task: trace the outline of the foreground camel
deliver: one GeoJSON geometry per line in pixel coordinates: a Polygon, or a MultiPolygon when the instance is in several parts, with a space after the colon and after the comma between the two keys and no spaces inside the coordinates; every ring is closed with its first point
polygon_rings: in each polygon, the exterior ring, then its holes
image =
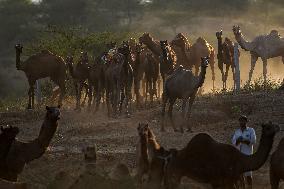
{"type": "Polygon", "coordinates": [[[175,132],[177,130],[175,126],[174,121],[172,116],[173,106],[177,98],[178,99],[182,99],[182,118],[184,119],[184,123],[179,126],[182,133],[183,131],[183,124],[187,125],[188,131],[191,131],[191,127],[188,123],[192,105],[194,101],[196,94],[198,90],[203,84],[205,79],[206,71],[207,67],[209,63],[209,59],[210,58],[206,57],[201,59],[201,71],[199,76],[194,76],[192,72],[181,67],[177,68],[173,73],[173,74],[168,77],[165,83],[164,89],[162,97],[162,125],[161,130],[164,131],[165,111],[167,103],[169,102],[168,116],[169,116],[171,124],[175,132]],[[186,113],[186,105],[188,101],[188,108],[186,113]]]}
{"type": "Polygon", "coordinates": [[[27,78],[29,83],[29,93],[28,91],[29,98],[28,105],[28,109],[34,109],[34,88],[36,80],[48,77],[56,84],[60,87],[60,94],[58,104],[61,105],[66,91],[65,87],[66,73],[66,66],[64,60],[59,56],[55,55],[50,52],[46,50],[41,51],[41,52],[31,56],[25,61],[21,61],[20,57],[22,52],[23,47],[20,43],[15,46],[16,52],[16,66],[17,70],[21,70],[25,72],[27,78]]]}
{"type": "Polygon", "coordinates": [[[59,107],[50,107],[46,106],[46,114],[38,137],[33,140],[29,142],[23,142],[18,140],[14,140],[6,157],[6,162],[1,163],[0,170],[0,178],[13,182],[17,181],[18,176],[22,171],[25,165],[35,159],[39,158],[44,154],[54,135],[58,126],[58,121],[60,118],[60,112],[59,107]]]}
{"type": "Polygon", "coordinates": [[[284,62],[284,39],[279,35],[277,30],[272,30],[269,34],[257,36],[253,41],[249,42],[245,39],[241,31],[239,26],[233,26],[233,32],[237,41],[243,50],[250,51],[251,57],[251,68],[249,74],[248,85],[251,81],[253,72],[255,67],[256,62],[260,56],[261,60],[262,58],[263,66],[263,73],[264,81],[267,81],[267,61],[268,59],[281,56],[282,58],[283,64],[284,62]]]}
{"type": "Polygon", "coordinates": [[[176,36],[171,42],[172,47],[178,51],[180,52],[180,57],[176,57],[179,59],[179,58],[184,60],[183,64],[182,65],[187,69],[192,69],[193,65],[195,68],[195,75],[197,76],[199,72],[200,65],[200,57],[204,57],[208,56],[210,59],[210,65],[212,73],[213,89],[214,91],[215,87],[215,69],[214,71],[215,63],[215,51],[212,45],[209,44],[204,38],[200,37],[199,37],[193,45],[191,45],[185,35],[181,33],[180,33],[176,35],[176,36]]]}
{"type": "Polygon", "coordinates": [[[279,187],[279,182],[284,179],[284,161],[283,163],[284,157],[284,138],[282,138],[275,152],[274,151],[271,157],[270,164],[270,179],[271,189],[278,189],[279,187]]]}
{"type": "Polygon", "coordinates": [[[165,174],[165,186],[169,189],[174,189],[178,187],[183,176],[186,176],[200,182],[210,184],[214,188],[220,188],[233,189],[244,172],[257,170],[264,164],[268,157],[272,147],[275,135],[280,129],[278,125],[275,125],[271,123],[262,124],[262,133],[259,146],[256,152],[252,155],[244,155],[234,147],[230,145],[217,142],[210,136],[204,133],[198,134],[192,138],[186,147],[180,150],[172,150],[170,155],[160,159],[164,161],[166,169],[165,174]]]}
{"type": "MultiPolygon", "coordinates": [[[[233,43],[230,39],[226,37],[224,43],[222,40],[222,33],[223,35],[222,29],[220,32],[216,32],[216,36],[218,41],[218,52],[217,56],[218,60],[218,66],[220,70],[222,75],[223,89],[226,89],[227,87],[227,81],[229,68],[231,67],[234,83],[234,89],[235,87],[235,71],[234,54],[234,45],[233,43]],[[223,68],[225,64],[226,68],[225,73],[223,68]]],[[[238,53],[238,56],[240,56],[240,53],[238,53]]]]}

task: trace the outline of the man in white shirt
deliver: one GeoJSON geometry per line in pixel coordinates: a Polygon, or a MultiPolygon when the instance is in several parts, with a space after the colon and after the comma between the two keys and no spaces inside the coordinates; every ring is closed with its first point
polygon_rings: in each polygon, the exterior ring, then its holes
{"type": "MultiPolygon", "coordinates": [[[[247,126],[248,118],[244,115],[243,115],[239,117],[240,128],[235,131],[232,141],[233,145],[238,149],[244,154],[249,155],[253,154],[253,146],[256,142],[256,136],[255,131],[254,129],[247,126]]],[[[252,173],[251,171],[249,172],[244,173],[245,179],[250,189],[252,189],[252,173]]]]}

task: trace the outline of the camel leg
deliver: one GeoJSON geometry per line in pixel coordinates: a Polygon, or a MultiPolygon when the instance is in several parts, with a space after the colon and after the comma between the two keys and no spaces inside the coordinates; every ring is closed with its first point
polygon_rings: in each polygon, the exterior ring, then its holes
{"type": "Polygon", "coordinates": [[[136,99],[137,107],[141,106],[140,105],[140,97],[141,99],[140,95],[140,91],[139,93],[140,89],[140,82],[138,78],[138,77],[137,75],[134,79],[134,92],[136,96],[136,99]]]}
{"type": "Polygon", "coordinates": [[[215,65],[214,57],[214,53],[211,53],[210,56],[210,65],[212,73],[212,77],[213,87],[213,91],[215,91],[215,76],[214,63],[215,65]]]}
{"type": "Polygon", "coordinates": [[[85,95],[83,100],[81,104],[82,107],[84,107],[86,102],[86,100],[89,95],[89,85],[88,85],[84,83],[83,82],[82,90],[82,92],[84,87],[85,91],[85,95]]]}
{"type": "Polygon", "coordinates": [[[34,108],[34,104],[33,100],[34,102],[34,96],[33,98],[34,94],[34,90],[35,82],[37,81],[31,80],[29,78],[29,86],[28,97],[29,95],[28,105],[27,109],[32,109],[34,108]]]}
{"type": "Polygon", "coordinates": [[[251,55],[251,68],[249,73],[249,77],[248,84],[250,84],[252,77],[256,62],[258,59],[258,57],[256,55],[252,54],[251,55]]]}
{"type": "Polygon", "coordinates": [[[267,79],[267,59],[262,59],[263,63],[263,74],[264,82],[266,85],[267,79]]]}
{"type": "MultiPolygon", "coordinates": [[[[93,84],[89,83],[88,87],[89,89],[88,90],[88,94],[87,92],[88,96],[88,108],[87,108],[89,112],[91,109],[93,97],[93,92],[94,94],[93,88],[93,84]]],[[[84,100],[85,102],[86,97],[86,95],[84,100]]]]}
{"type": "Polygon", "coordinates": [[[96,104],[95,111],[98,111],[100,105],[102,89],[101,84],[99,81],[96,87],[96,98],[95,96],[96,100],[96,104]]]}
{"type": "Polygon", "coordinates": [[[144,98],[145,98],[144,103],[145,108],[147,105],[148,96],[149,90],[149,82],[147,78],[146,79],[146,85],[145,90],[146,90],[144,98]]]}
{"type": "Polygon", "coordinates": [[[197,91],[195,91],[192,96],[191,96],[189,100],[187,114],[186,113],[186,117],[185,121],[186,119],[186,124],[188,128],[187,127],[187,132],[191,132],[192,131],[191,127],[189,123],[189,119],[191,114],[191,109],[196,96],[197,91]]]}
{"type": "Polygon", "coordinates": [[[279,187],[279,185],[280,179],[276,176],[275,175],[273,172],[271,166],[270,169],[270,181],[271,189],[278,189],[279,187]]]}
{"type": "Polygon", "coordinates": [[[168,118],[169,116],[170,120],[172,126],[174,130],[174,132],[177,132],[178,131],[175,126],[175,124],[173,118],[173,114],[172,116],[173,112],[173,106],[176,100],[175,98],[170,98],[169,101],[168,118]]]}
{"type": "Polygon", "coordinates": [[[162,116],[161,130],[162,132],[165,131],[164,125],[165,123],[165,113],[166,105],[168,101],[168,97],[164,92],[162,95],[162,114],[161,112],[162,116]]]}
{"type": "Polygon", "coordinates": [[[151,78],[149,83],[150,87],[150,106],[154,105],[153,104],[154,93],[153,84],[153,78],[151,78]]]}
{"type": "Polygon", "coordinates": [[[224,79],[224,81],[223,81],[225,85],[225,89],[227,89],[227,83],[228,73],[230,66],[229,64],[226,64],[226,69],[224,79]]]}
{"type": "Polygon", "coordinates": [[[233,85],[234,91],[236,89],[236,85],[235,72],[235,67],[233,66],[231,66],[233,79],[233,85]]]}
{"type": "Polygon", "coordinates": [[[66,94],[65,80],[58,82],[58,84],[60,89],[60,93],[58,101],[58,105],[61,106],[62,106],[63,102],[62,104],[64,98],[66,94]]]}
{"type": "MultiPolygon", "coordinates": [[[[186,99],[185,97],[182,101],[182,112],[181,116],[182,114],[182,119],[185,120],[186,110],[187,97],[186,99]]],[[[181,123],[183,124],[180,124],[180,128],[182,133],[184,132],[183,125],[185,123],[181,123]]]]}

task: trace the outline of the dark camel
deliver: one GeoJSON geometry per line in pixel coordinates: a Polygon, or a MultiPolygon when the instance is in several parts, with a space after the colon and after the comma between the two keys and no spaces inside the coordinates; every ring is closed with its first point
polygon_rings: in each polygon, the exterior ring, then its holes
{"type": "Polygon", "coordinates": [[[284,161],[283,163],[284,157],[284,138],[282,138],[275,152],[272,154],[270,162],[270,179],[271,189],[278,189],[279,187],[280,180],[283,180],[284,178],[284,161]]]}
{"type": "Polygon", "coordinates": [[[110,104],[111,101],[112,105],[112,110],[115,117],[118,111],[121,113],[124,100],[125,99],[126,112],[129,116],[129,103],[131,99],[131,91],[133,80],[133,71],[131,65],[129,64],[130,52],[129,44],[125,43],[111,55],[109,55],[110,59],[107,64],[108,64],[105,72],[106,92],[106,100],[108,111],[109,117],[111,113],[110,104]]]}
{"type": "Polygon", "coordinates": [[[204,38],[200,37],[199,37],[193,45],[191,45],[185,35],[181,33],[180,33],[172,40],[171,45],[176,48],[178,47],[182,49],[182,52],[184,52],[183,57],[187,57],[187,61],[186,62],[185,61],[183,66],[188,69],[192,69],[193,65],[195,68],[195,75],[197,76],[199,72],[200,64],[200,57],[204,57],[208,56],[210,59],[210,65],[212,73],[213,89],[214,91],[215,85],[215,69],[214,71],[215,63],[215,52],[213,46],[208,43],[204,38]]]}
{"type": "Polygon", "coordinates": [[[72,56],[68,56],[66,59],[66,63],[67,63],[70,74],[73,79],[74,86],[76,94],[76,110],[80,110],[81,108],[81,104],[83,107],[84,106],[87,95],[88,97],[89,91],[89,87],[87,83],[85,82],[87,82],[89,78],[89,74],[90,68],[88,62],[88,57],[86,53],[87,52],[81,52],[80,60],[79,61],[74,68],[73,63],[73,58],[72,56]],[[84,99],[82,103],[82,105],[80,102],[81,98],[81,94],[84,87],[86,90],[85,98],[84,99]]]}
{"type": "MultiPolygon", "coordinates": [[[[227,81],[229,68],[231,67],[234,83],[234,89],[235,87],[235,70],[234,55],[235,57],[234,49],[234,45],[233,43],[230,39],[226,37],[224,42],[222,42],[222,29],[220,32],[216,32],[216,36],[218,41],[218,52],[217,56],[218,60],[218,66],[220,70],[222,75],[223,89],[226,89],[227,87],[227,81]],[[224,70],[224,64],[226,67],[225,73],[224,70]]],[[[240,52],[239,51],[238,56],[240,56],[240,52]]]]}
{"type": "Polygon", "coordinates": [[[22,52],[23,46],[19,44],[15,45],[16,53],[16,66],[17,70],[21,70],[25,72],[27,78],[29,83],[29,90],[28,94],[29,96],[28,109],[34,109],[34,87],[36,80],[43,78],[49,77],[53,82],[59,86],[60,90],[60,94],[58,104],[61,105],[66,92],[65,86],[66,74],[66,66],[64,60],[59,56],[55,55],[50,52],[46,50],[41,51],[41,52],[31,56],[25,61],[21,61],[20,57],[22,52]]]}
{"type": "Polygon", "coordinates": [[[211,184],[212,188],[221,188],[232,189],[236,187],[237,182],[241,177],[244,172],[257,170],[264,164],[268,157],[272,147],[275,135],[280,130],[279,126],[271,123],[262,124],[262,133],[259,146],[257,152],[252,155],[245,155],[234,147],[230,145],[217,142],[210,136],[204,133],[198,134],[192,138],[186,147],[180,150],[172,150],[170,155],[161,159],[165,162],[166,171],[165,176],[165,186],[169,189],[174,189],[178,187],[183,176],[186,176],[200,182],[211,184]]]}
{"type": "Polygon", "coordinates": [[[191,111],[191,108],[198,90],[204,83],[206,73],[206,69],[209,63],[209,59],[210,58],[206,57],[201,59],[201,71],[199,76],[194,76],[192,72],[181,67],[177,68],[167,79],[164,86],[163,96],[162,113],[162,125],[161,130],[164,131],[165,111],[167,103],[169,102],[168,116],[169,116],[171,124],[174,130],[177,131],[172,116],[173,106],[177,98],[178,99],[182,99],[183,103],[182,104],[182,118],[184,119],[184,123],[180,125],[181,132],[183,132],[183,124],[187,125],[189,131],[191,131],[191,127],[190,127],[188,122],[191,111]],[[186,105],[188,101],[188,108],[186,114],[186,105]]]}
{"type": "Polygon", "coordinates": [[[60,112],[59,107],[50,107],[46,106],[46,114],[38,137],[30,142],[23,142],[18,140],[14,140],[6,157],[6,161],[1,165],[0,174],[0,178],[13,182],[17,181],[18,176],[22,171],[25,165],[35,159],[39,158],[44,154],[54,135],[58,126],[58,121],[60,118],[60,112]]]}

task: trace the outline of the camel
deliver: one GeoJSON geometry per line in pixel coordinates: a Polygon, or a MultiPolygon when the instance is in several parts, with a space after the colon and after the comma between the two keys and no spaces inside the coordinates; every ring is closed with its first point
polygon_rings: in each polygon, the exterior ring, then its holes
{"type": "Polygon", "coordinates": [[[271,157],[270,164],[270,179],[271,189],[278,189],[279,187],[279,182],[284,179],[284,166],[283,162],[284,156],[284,138],[282,138],[275,152],[273,152],[271,157]]]}
{"type": "Polygon", "coordinates": [[[257,36],[257,37],[252,40],[254,41],[248,42],[244,37],[244,36],[241,31],[240,26],[233,26],[233,32],[235,36],[236,41],[238,42],[242,49],[243,49],[250,52],[251,56],[251,66],[249,74],[248,84],[250,84],[255,66],[256,63],[259,57],[262,59],[263,65],[263,76],[265,83],[267,80],[267,61],[268,59],[280,56],[282,57],[283,64],[284,62],[284,39],[279,35],[277,30],[272,30],[269,34],[257,36]]]}
{"type": "MultiPolygon", "coordinates": [[[[223,35],[222,29],[220,32],[216,32],[216,36],[218,41],[218,52],[217,56],[218,60],[218,66],[220,70],[222,75],[223,89],[226,89],[227,87],[227,81],[229,68],[231,67],[232,72],[233,76],[234,84],[234,89],[235,87],[235,71],[234,54],[234,45],[232,41],[228,38],[226,37],[224,42],[222,42],[222,33],[223,35]],[[225,73],[223,67],[225,64],[226,68],[225,73]]],[[[238,53],[238,56],[240,56],[240,53],[238,53]]]]}
{"type": "MultiPolygon", "coordinates": [[[[197,92],[199,88],[203,85],[209,60],[209,56],[201,59],[201,71],[199,76],[194,76],[192,72],[181,67],[177,68],[173,73],[173,74],[168,77],[165,83],[162,98],[162,125],[161,130],[164,131],[165,111],[167,103],[169,102],[168,116],[169,116],[171,124],[175,132],[177,131],[172,116],[173,106],[177,98],[178,99],[182,99],[183,103],[182,104],[182,117],[184,120],[184,124],[186,124],[188,128],[188,131],[191,131],[191,128],[188,123],[189,118],[192,106],[197,92]],[[188,108],[186,114],[186,105],[188,101],[188,108]]],[[[183,124],[181,124],[180,127],[181,132],[183,132],[183,124]]]]}
{"type": "Polygon", "coordinates": [[[14,127],[10,126],[6,128],[1,127],[0,142],[0,158],[1,162],[5,161],[6,157],[9,152],[11,146],[14,141],[16,136],[19,132],[19,128],[18,127],[14,127]]]}
{"type": "Polygon", "coordinates": [[[20,44],[15,45],[16,53],[16,66],[17,70],[21,70],[25,72],[27,78],[29,83],[29,93],[28,91],[29,98],[28,105],[28,109],[34,109],[34,88],[36,80],[48,77],[56,84],[60,87],[60,94],[58,102],[58,105],[62,105],[62,102],[66,92],[65,86],[66,74],[66,66],[64,60],[59,56],[52,54],[50,51],[46,50],[41,51],[41,52],[31,56],[23,62],[20,57],[22,52],[23,46],[20,44]]]}
{"type": "Polygon", "coordinates": [[[137,129],[138,130],[139,140],[136,149],[136,153],[137,161],[136,159],[137,169],[137,177],[140,188],[143,182],[143,177],[146,173],[147,175],[149,170],[148,152],[148,148],[147,146],[148,142],[149,128],[148,124],[140,123],[137,129]]]}
{"type": "Polygon", "coordinates": [[[215,69],[214,71],[215,63],[215,58],[214,60],[215,55],[215,51],[212,45],[209,44],[204,38],[200,37],[199,37],[193,45],[191,45],[185,35],[181,33],[180,33],[176,35],[176,37],[171,41],[171,45],[173,46],[173,50],[174,49],[180,48],[182,53],[183,59],[185,59],[185,61],[182,65],[187,69],[192,69],[193,65],[195,68],[195,75],[197,76],[199,72],[200,64],[200,57],[204,57],[208,56],[210,59],[210,67],[212,72],[213,90],[215,89],[215,69]]]}
{"type": "Polygon", "coordinates": [[[128,44],[124,42],[123,46],[118,49],[111,55],[108,55],[111,57],[107,64],[108,64],[105,71],[106,93],[106,100],[108,112],[108,116],[110,116],[110,101],[111,99],[113,113],[116,116],[118,110],[121,114],[124,99],[125,99],[126,113],[129,116],[129,103],[131,99],[131,91],[133,80],[133,71],[131,66],[129,63],[130,53],[130,49],[128,44]]]}
{"type": "Polygon", "coordinates": [[[81,101],[81,94],[84,87],[86,90],[85,98],[84,99],[82,103],[82,106],[84,106],[87,95],[88,97],[89,91],[89,87],[87,83],[86,82],[89,78],[89,74],[90,68],[88,62],[88,57],[86,53],[87,52],[81,52],[80,60],[79,61],[74,68],[73,63],[73,58],[72,56],[68,56],[66,59],[66,61],[70,74],[73,79],[76,95],[76,110],[80,110],[81,108],[80,99],[81,101]]]}
{"type": "MultiPolygon", "coordinates": [[[[166,41],[156,41],[149,33],[144,33],[139,39],[140,42],[144,44],[150,49],[157,60],[160,60],[160,73],[163,81],[163,85],[164,87],[164,83],[169,70],[168,71],[168,66],[162,65],[166,62],[162,61],[161,62],[163,55],[163,51],[161,47],[161,45],[166,45],[166,41]],[[165,43],[163,44],[161,44],[161,42],[165,43]]],[[[170,53],[173,66],[174,65],[176,65],[176,62],[177,60],[175,52],[168,46],[168,53],[170,53]]]]}
{"type": "Polygon", "coordinates": [[[90,66],[89,75],[89,96],[88,107],[91,107],[92,100],[93,96],[96,101],[95,109],[96,112],[99,108],[101,98],[105,88],[105,75],[104,70],[105,72],[105,66],[101,58],[103,56],[99,56],[94,60],[94,64],[90,66]]]}
{"type": "Polygon", "coordinates": [[[256,152],[252,155],[245,155],[231,145],[217,142],[209,135],[205,133],[201,133],[194,136],[187,145],[186,147],[180,150],[176,150],[172,149],[169,156],[163,157],[159,159],[165,163],[165,185],[167,189],[173,189],[179,187],[182,176],[186,176],[199,182],[211,184],[212,188],[220,188],[233,189],[244,172],[257,170],[264,164],[268,157],[271,150],[276,133],[280,131],[280,127],[270,122],[262,124],[262,133],[259,146],[256,152]]]}
{"type": "Polygon", "coordinates": [[[22,171],[25,165],[26,164],[34,160],[40,158],[44,154],[54,135],[58,126],[58,121],[60,118],[60,106],[56,107],[50,107],[46,106],[46,114],[38,137],[31,141],[27,142],[23,142],[18,140],[14,140],[6,157],[5,162],[1,163],[0,170],[0,178],[3,179],[14,182],[17,181],[18,176],[22,171]]]}
{"type": "Polygon", "coordinates": [[[11,182],[1,179],[0,180],[0,188],[3,189],[27,189],[27,184],[25,183],[15,182],[11,182]]]}

